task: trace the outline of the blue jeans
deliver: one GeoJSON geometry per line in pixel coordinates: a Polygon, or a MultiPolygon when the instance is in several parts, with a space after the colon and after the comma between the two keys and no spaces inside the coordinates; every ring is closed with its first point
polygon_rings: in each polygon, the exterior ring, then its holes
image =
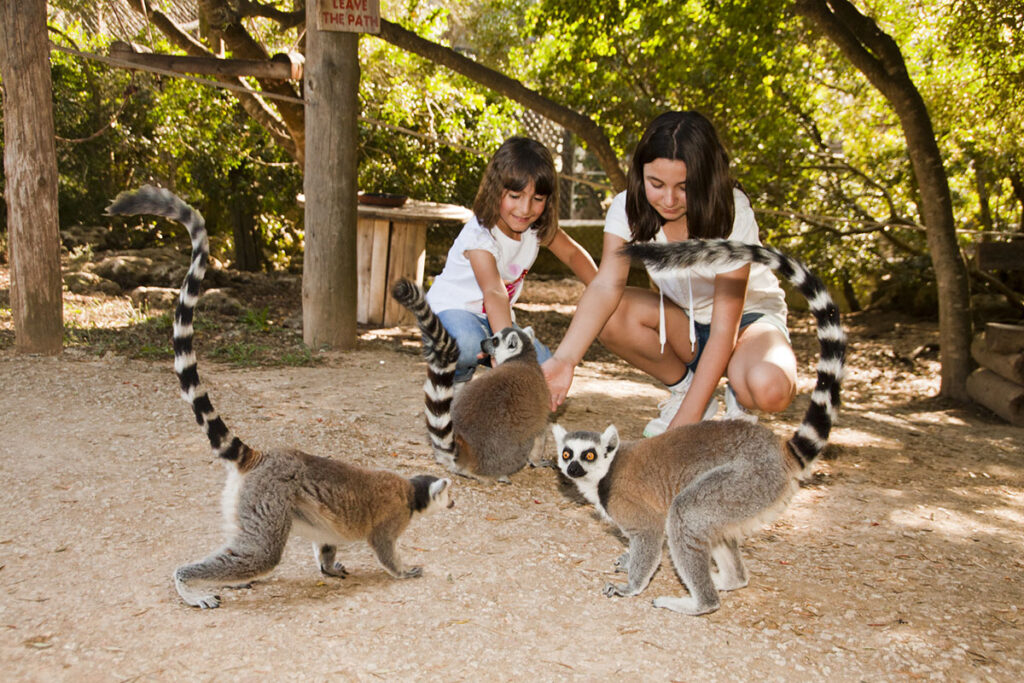
{"type": "MultiPolygon", "coordinates": [[[[701,355],[710,335],[710,325],[701,323],[695,322],[696,344],[696,349],[694,357],[691,362],[687,363],[687,367],[691,372],[695,371],[701,355]]],[[[742,313],[739,328],[741,330],[763,317],[763,313],[757,312],[742,313]]]]}
{"type": "MultiPolygon", "coordinates": [[[[459,309],[447,309],[437,314],[443,326],[459,345],[460,353],[456,368],[455,382],[464,382],[470,379],[478,364],[489,364],[489,361],[478,361],[477,354],[481,353],[481,342],[494,335],[486,316],[459,309]]],[[[535,338],[533,343],[538,357],[538,362],[542,363],[551,357],[551,353],[547,347],[535,338]]]]}

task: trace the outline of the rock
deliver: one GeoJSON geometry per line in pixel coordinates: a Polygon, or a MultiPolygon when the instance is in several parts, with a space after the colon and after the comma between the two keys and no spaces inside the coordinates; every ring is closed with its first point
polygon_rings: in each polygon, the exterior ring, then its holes
{"type": "Polygon", "coordinates": [[[169,249],[146,249],[127,253],[121,253],[109,255],[93,265],[91,270],[98,275],[118,283],[125,289],[133,289],[140,286],[179,286],[187,270],[187,259],[175,250],[169,249]]]}
{"type": "Polygon", "coordinates": [[[174,308],[179,296],[180,290],[176,288],[143,286],[139,286],[132,290],[128,295],[136,307],[144,307],[164,309],[174,308]]]}
{"type": "Polygon", "coordinates": [[[238,300],[230,295],[226,290],[218,289],[211,289],[202,294],[199,301],[199,306],[202,310],[213,311],[228,315],[236,315],[242,312],[244,307],[238,300]]]}
{"type": "Polygon", "coordinates": [[[114,296],[122,293],[121,287],[115,282],[89,271],[76,271],[68,273],[63,276],[64,284],[70,292],[77,294],[86,294],[100,292],[107,295],[114,296]]]}

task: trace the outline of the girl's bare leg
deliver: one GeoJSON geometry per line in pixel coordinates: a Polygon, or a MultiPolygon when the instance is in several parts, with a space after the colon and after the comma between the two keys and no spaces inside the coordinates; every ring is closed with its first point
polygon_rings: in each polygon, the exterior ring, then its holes
{"type": "Polygon", "coordinates": [[[780,412],[790,405],[795,395],[796,387],[796,359],[791,346],[781,331],[771,323],[755,322],[740,331],[738,340],[727,370],[727,377],[740,404],[747,408],[770,412],[780,412]]]}
{"type": "Polygon", "coordinates": [[[684,311],[670,301],[665,300],[666,328],[667,339],[663,353],[659,341],[659,295],[652,291],[627,286],[618,306],[600,334],[599,339],[604,346],[627,362],[666,384],[672,384],[683,378],[687,372],[686,363],[693,358],[689,343],[689,321],[684,311]]]}

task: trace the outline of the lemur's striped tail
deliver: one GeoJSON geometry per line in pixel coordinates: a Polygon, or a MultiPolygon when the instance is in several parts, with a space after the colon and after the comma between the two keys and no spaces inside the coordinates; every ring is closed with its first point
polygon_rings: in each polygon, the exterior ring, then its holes
{"type": "Polygon", "coordinates": [[[179,380],[182,396],[192,407],[198,424],[203,426],[215,454],[219,457],[237,463],[248,460],[252,450],[233,435],[213,407],[205,388],[201,387],[193,345],[194,330],[193,326],[194,310],[199,297],[199,288],[209,261],[209,244],[203,216],[168,190],[147,185],[136,190],[121,193],[106,210],[108,215],[128,215],[151,214],[179,222],[189,230],[192,246],[191,264],[182,284],[173,327],[174,369],[179,380]]]}
{"type": "Polygon", "coordinates": [[[670,243],[629,243],[622,249],[625,254],[640,259],[653,269],[663,270],[701,265],[716,265],[758,263],[776,271],[794,285],[806,299],[817,323],[820,356],[817,366],[817,380],[805,418],[788,444],[805,468],[824,450],[839,404],[839,392],[844,368],[846,343],[838,309],[821,280],[807,269],[803,263],[769,247],[726,240],[691,240],[670,243]]]}
{"type": "Polygon", "coordinates": [[[427,429],[436,457],[443,464],[451,465],[456,457],[451,408],[454,395],[454,381],[456,366],[460,351],[456,341],[450,336],[426,301],[422,287],[403,277],[392,286],[392,296],[415,316],[423,337],[423,351],[427,364],[427,379],[424,385],[427,429]]]}

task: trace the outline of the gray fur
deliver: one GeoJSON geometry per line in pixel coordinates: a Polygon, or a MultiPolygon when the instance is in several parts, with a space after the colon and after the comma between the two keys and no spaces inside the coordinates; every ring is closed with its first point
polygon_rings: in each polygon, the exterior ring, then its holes
{"type": "Polygon", "coordinates": [[[463,385],[457,398],[453,399],[454,362],[458,355],[457,346],[425,301],[422,288],[408,280],[401,280],[392,289],[393,296],[413,313],[423,334],[428,373],[425,394],[427,425],[436,460],[452,472],[465,476],[503,481],[531,462],[531,454],[545,441],[549,411],[549,390],[537,360],[531,328],[507,327],[481,343],[482,350],[493,357],[499,365],[463,385]]]}
{"type": "Polygon", "coordinates": [[[394,544],[415,515],[453,506],[451,480],[422,475],[409,479],[387,471],[367,469],[290,449],[256,451],[233,435],[216,412],[200,381],[193,347],[193,315],[209,256],[207,234],[202,216],[168,190],[146,186],[134,192],[121,193],[108,209],[108,214],[153,214],[175,220],[188,227],[193,245],[191,265],[183,283],[174,325],[175,369],[184,399],[192,406],[197,422],[204,428],[213,451],[227,465],[227,479],[221,502],[228,539],[224,546],[201,561],[179,567],[173,577],[180,597],[189,605],[204,608],[218,608],[221,599],[212,591],[224,586],[245,585],[267,574],[279,563],[289,534],[293,531],[312,540],[316,562],[325,575],[344,578],[348,572],[335,558],[338,543],[368,541],[381,565],[395,578],[419,577],[422,568],[403,565],[394,544]]]}
{"type": "Polygon", "coordinates": [[[719,592],[743,588],[749,581],[738,546],[745,536],[775,519],[787,506],[801,476],[807,473],[826,443],[835,416],[845,355],[845,338],[836,308],[821,282],[798,261],[768,248],[723,241],[703,242],[692,240],[680,243],[627,245],[626,252],[660,268],[710,263],[761,262],[785,274],[805,294],[816,317],[821,355],[817,369],[818,381],[803,421],[792,438],[784,442],[764,426],[740,420],[702,422],[669,430],[655,438],[621,444],[614,425],[602,432],[571,431],[554,424],[559,469],[604,516],[618,526],[629,540],[629,550],[615,561],[615,570],[627,572],[626,584],[608,583],[602,592],[608,596],[634,596],[644,591],[658,567],[666,540],[674,567],[688,591],[689,597],[657,597],[653,605],[690,615],[711,613],[720,607],[719,592]]]}

